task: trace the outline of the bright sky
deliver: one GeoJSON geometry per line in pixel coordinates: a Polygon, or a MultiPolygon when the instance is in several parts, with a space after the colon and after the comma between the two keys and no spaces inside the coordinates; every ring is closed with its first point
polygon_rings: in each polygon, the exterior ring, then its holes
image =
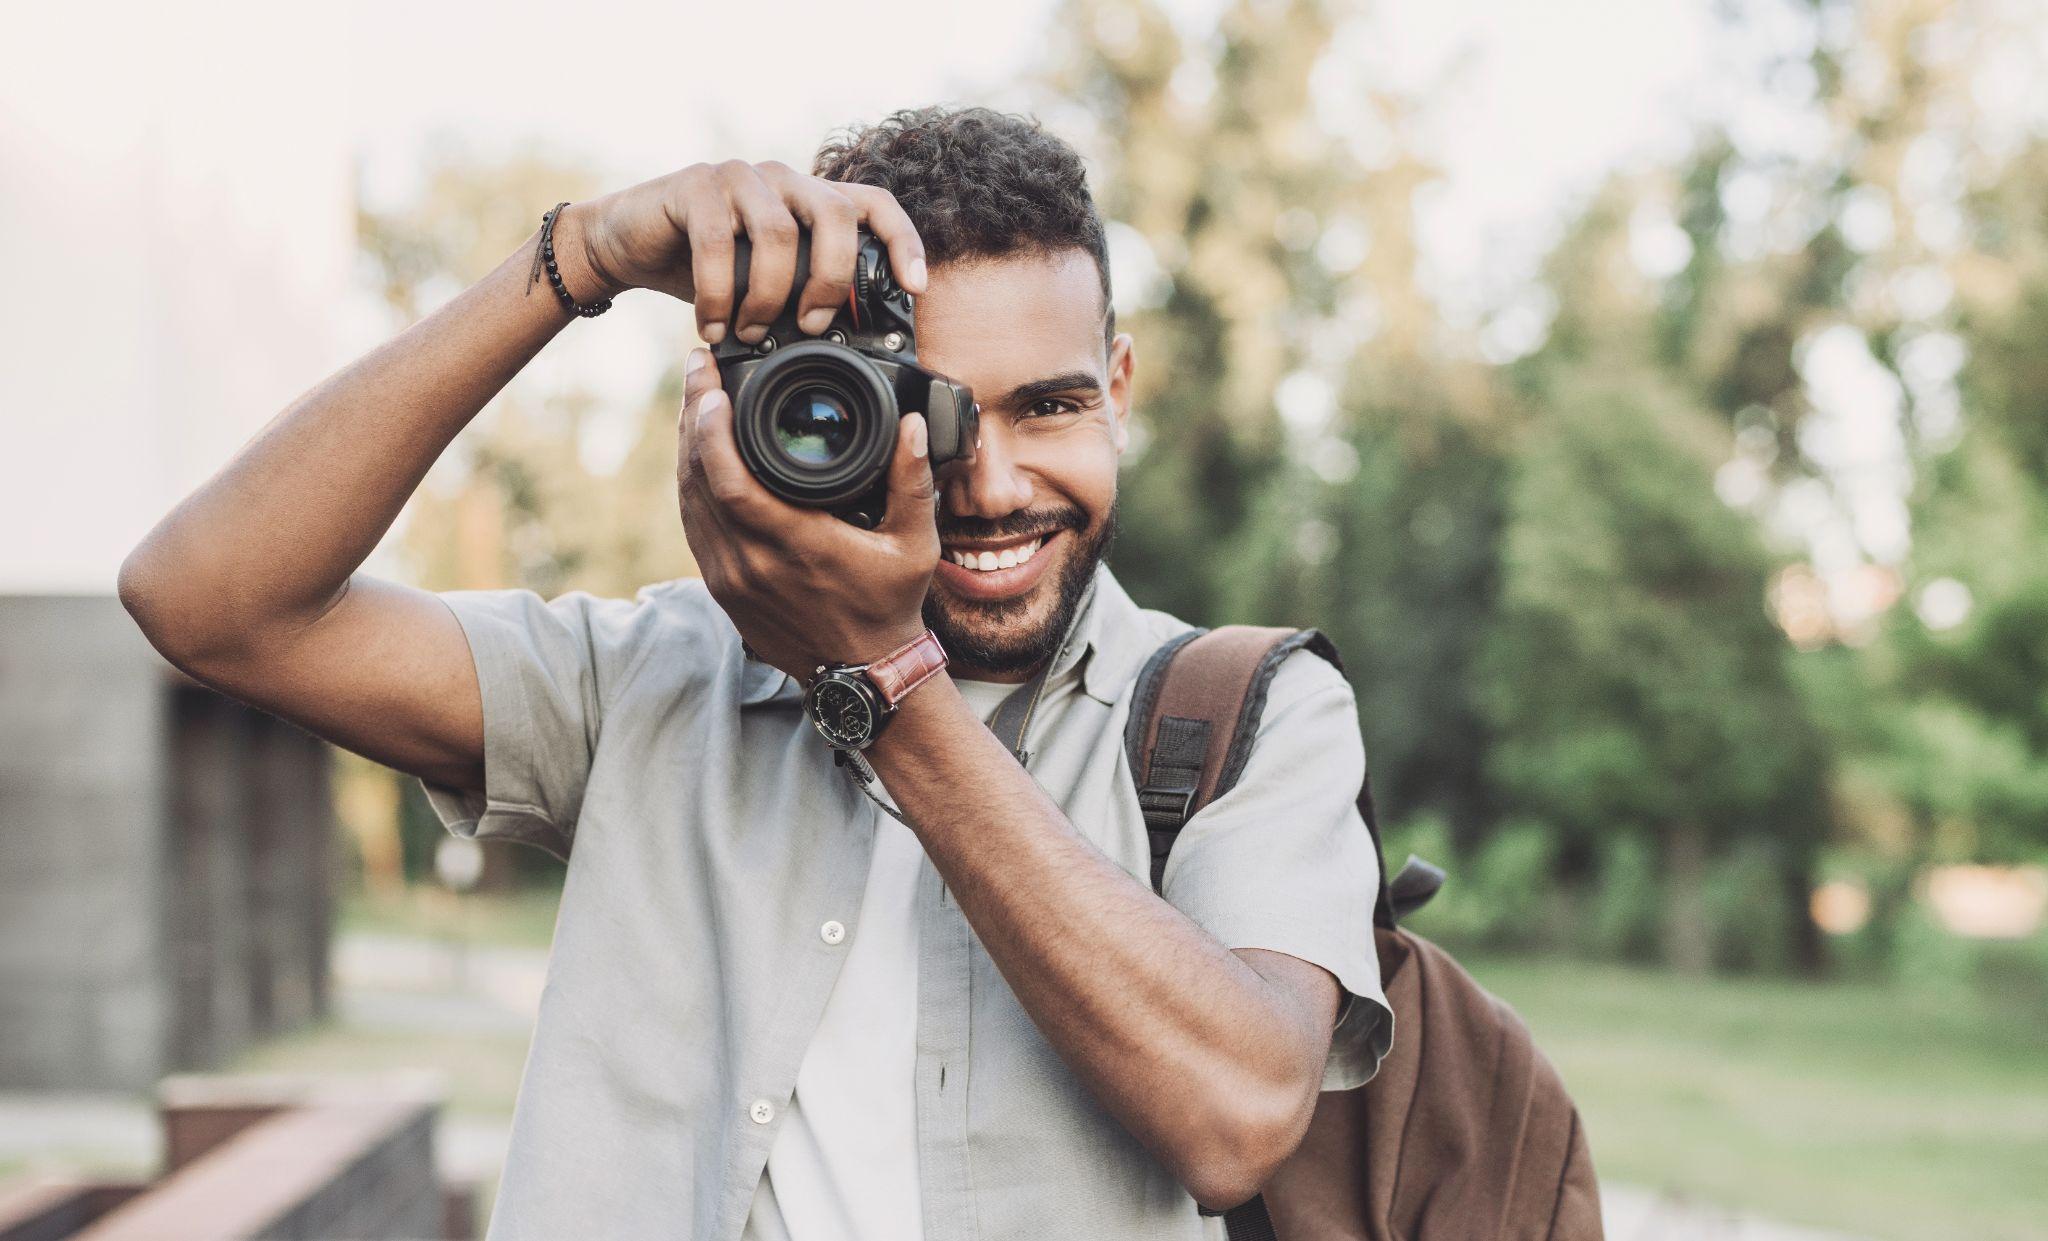
{"type": "MultiPolygon", "coordinates": [[[[577,155],[628,182],[698,160],[737,156],[802,162],[826,129],[937,99],[1024,108],[1032,99],[1021,79],[1044,63],[1056,5],[1050,0],[975,5],[922,0],[879,6],[797,0],[776,4],[770,25],[752,5],[627,2],[577,8],[528,0],[486,6],[366,0],[352,10],[353,114],[366,191],[373,201],[403,194],[429,139],[451,135],[488,150],[535,141],[577,155]]],[[[1425,219],[1432,272],[1455,301],[1495,296],[1541,247],[1562,206],[1620,160],[1679,146],[1735,51],[1710,14],[1709,0],[1464,0],[1380,0],[1364,35],[1346,44],[1336,70],[1407,88],[1426,99],[1431,153],[1449,173],[1425,219]]],[[[1183,0],[1172,7],[1184,32],[1200,35],[1223,0],[1183,0]]]]}
{"type": "MultiPolygon", "coordinates": [[[[433,141],[451,139],[488,153],[534,144],[593,166],[623,185],[700,160],[778,158],[801,166],[825,131],[907,106],[946,100],[1025,110],[1035,101],[1028,78],[1048,61],[1055,0],[972,5],[921,0],[882,6],[785,0],[765,26],[751,6],[626,1],[581,10],[530,0],[488,6],[364,0],[351,10],[351,120],[365,197],[373,205],[405,199],[433,141]]],[[[1360,5],[1370,22],[1344,41],[1321,85],[1339,95],[1351,81],[1393,86],[1426,101],[1421,132],[1446,178],[1429,191],[1424,218],[1425,272],[1453,315],[1468,322],[1504,302],[1525,279],[1574,201],[1619,163],[1681,148],[1737,51],[1704,0],[1384,1],[1360,5]]],[[[689,330],[687,314],[678,304],[643,297],[624,300],[599,332],[576,333],[540,358],[521,385],[580,387],[623,413],[689,330]]],[[[603,470],[628,446],[625,418],[595,420],[583,455],[603,470]]],[[[1201,39],[1227,0],[1183,0],[1169,7],[1185,36],[1201,39]]],[[[366,316],[359,341],[365,348],[389,327],[366,316]]]]}

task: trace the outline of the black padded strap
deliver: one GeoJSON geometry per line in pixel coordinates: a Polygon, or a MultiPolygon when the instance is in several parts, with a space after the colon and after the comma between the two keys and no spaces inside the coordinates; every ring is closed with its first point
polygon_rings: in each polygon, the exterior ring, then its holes
{"type": "Polygon", "coordinates": [[[1225,1213],[1226,1233],[1230,1241],[1277,1241],[1276,1232],[1261,1196],[1256,1196],[1245,1203],[1225,1213]]]}
{"type": "Polygon", "coordinates": [[[1165,864],[1175,835],[1189,818],[1200,784],[1212,724],[1210,720],[1167,715],[1159,720],[1157,734],[1144,779],[1137,792],[1151,842],[1151,880],[1156,891],[1162,884],[1165,864]]]}

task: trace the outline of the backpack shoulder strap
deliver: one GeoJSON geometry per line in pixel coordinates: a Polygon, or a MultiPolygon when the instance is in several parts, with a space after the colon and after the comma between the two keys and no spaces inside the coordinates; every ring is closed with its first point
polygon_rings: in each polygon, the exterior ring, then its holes
{"type": "MultiPolygon", "coordinates": [[[[1228,625],[1214,630],[1195,630],[1170,639],[1149,658],[1138,676],[1125,738],[1126,751],[1150,839],[1152,885],[1161,891],[1166,862],[1179,831],[1194,814],[1235,786],[1248,762],[1272,679],[1287,656],[1305,648],[1343,670],[1334,645],[1320,631],[1228,625]]],[[[1368,777],[1358,793],[1358,807],[1371,836],[1380,874],[1374,920],[1391,928],[1397,915],[1383,859],[1368,777]]]]}

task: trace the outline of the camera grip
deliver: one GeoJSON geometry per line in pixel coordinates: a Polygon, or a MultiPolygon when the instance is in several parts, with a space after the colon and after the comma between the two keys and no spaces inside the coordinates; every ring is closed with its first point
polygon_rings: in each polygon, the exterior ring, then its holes
{"type": "MultiPolygon", "coordinates": [[[[787,317],[793,318],[798,300],[810,277],[810,234],[808,229],[799,228],[796,246],[796,259],[790,294],[785,304],[774,317],[778,320],[787,317]]],[[[728,321],[728,328],[733,327],[740,308],[747,297],[751,262],[751,240],[742,234],[734,237],[734,290],[731,302],[734,311],[728,321]]]]}

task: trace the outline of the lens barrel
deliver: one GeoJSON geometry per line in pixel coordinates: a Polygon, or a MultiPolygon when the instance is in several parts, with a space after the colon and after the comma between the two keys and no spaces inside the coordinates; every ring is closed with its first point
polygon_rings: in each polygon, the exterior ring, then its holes
{"type": "Polygon", "coordinates": [[[742,460],[769,491],[796,505],[833,509],[862,497],[885,475],[895,442],[898,413],[895,393],[878,368],[859,352],[831,342],[812,340],[791,344],[762,359],[747,377],[735,400],[734,430],[742,460]]]}

